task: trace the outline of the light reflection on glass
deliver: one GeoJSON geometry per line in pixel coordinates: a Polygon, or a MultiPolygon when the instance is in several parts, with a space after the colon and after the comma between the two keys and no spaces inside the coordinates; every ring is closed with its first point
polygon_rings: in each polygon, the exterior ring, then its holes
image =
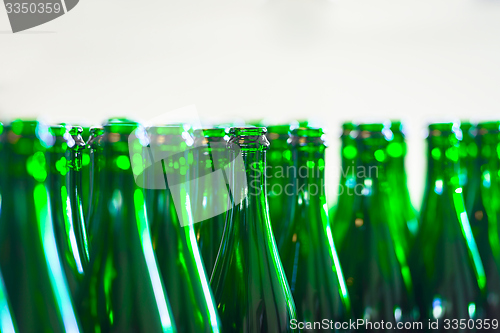
{"type": "Polygon", "coordinates": [[[69,292],[66,280],[63,273],[57,250],[50,210],[47,189],[44,184],[39,183],[35,186],[34,193],[34,199],[37,219],[39,224],[40,236],[44,252],[54,296],[56,300],[66,331],[71,332],[79,332],[79,329],[69,292]]]}
{"type": "Polygon", "coordinates": [[[146,213],[144,197],[141,189],[136,189],[134,193],[134,201],[137,221],[137,225],[146,262],[148,268],[148,272],[151,280],[156,301],[164,332],[168,332],[173,331],[172,326],[172,322],[166,301],[164,289],[159,273],[153,250],[146,213]]]}

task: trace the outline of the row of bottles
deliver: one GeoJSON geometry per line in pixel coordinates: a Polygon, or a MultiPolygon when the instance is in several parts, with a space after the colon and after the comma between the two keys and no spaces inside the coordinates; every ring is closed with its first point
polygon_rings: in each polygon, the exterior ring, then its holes
{"type": "Polygon", "coordinates": [[[194,129],[181,125],[154,126],[147,129],[128,119],[109,119],[104,126],[90,129],[67,125],[47,126],[40,122],[18,120],[0,127],[0,332],[282,332],[324,329],[328,331],[401,331],[432,330],[454,330],[452,319],[466,320],[469,326],[457,328],[464,332],[485,329],[483,319],[495,320],[498,328],[500,294],[499,177],[500,122],[462,124],[462,131],[453,122],[429,125],[426,190],[419,218],[411,203],[406,183],[405,161],[406,145],[401,123],[361,124],[342,124],[341,173],[337,206],[328,210],[325,189],[325,132],[308,124],[226,128],[194,129]],[[393,326],[375,327],[384,322],[393,326]]]}

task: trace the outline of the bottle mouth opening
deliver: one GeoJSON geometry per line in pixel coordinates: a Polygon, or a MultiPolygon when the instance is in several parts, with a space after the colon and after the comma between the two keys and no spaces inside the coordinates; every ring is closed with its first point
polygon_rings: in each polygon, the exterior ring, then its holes
{"type": "Polygon", "coordinates": [[[206,128],[202,129],[196,129],[193,134],[195,138],[199,139],[200,138],[204,138],[208,139],[213,138],[222,138],[226,136],[227,134],[225,129],[223,128],[206,128]]]}
{"type": "Polygon", "coordinates": [[[8,125],[4,126],[2,131],[5,132],[6,138],[6,142],[14,145],[20,143],[20,139],[25,139],[39,142],[43,148],[51,148],[55,141],[55,137],[52,133],[49,127],[44,123],[40,121],[34,120],[15,120],[8,125]]]}
{"type": "Polygon", "coordinates": [[[296,128],[291,131],[291,136],[294,137],[315,138],[320,138],[324,135],[324,131],[320,128],[306,127],[298,127],[300,128],[296,128]]]}
{"type": "Polygon", "coordinates": [[[456,132],[460,130],[456,123],[450,122],[445,122],[441,123],[433,123],[428,125],[429,135],[434,136],[438,136],[442,133],[451,133],[456,132]]]}
{"type": "Polygon", "coordinates": [[[500,132],[500,121],[490,121],[488,122],[482,122],[477,124],[477,133],[478,135],[482,135],[498,133],[500,132]]]}
{"type": "Polygon", "coordinates": [[[264,150],[268,148],[270,144],[265,135],[268,130],[264,127],[232,127],[229,132],[230,138],[228,142],[228,147],[235,145],[239,146],[243,150],[264,150]]]}
{"type": "Polygon", "coordinates": [[[184,128],[180,125],[166,125],[164,126],[152,126],[148,128],[147,129],[147,133],[150,135],[165,135],[180,136],[185,132],[184,128]]]}
{"type": "Polygon", "coordinates": [[[405,127],[402,121],[398,120],[393,120],[390,125],[390,129],[394,135],[400,136],[404,136],[403,137],[406,135],[405,127]]]}
{"type": "Polygon", "coordinates": [[[342,130],[341,137],[350,137],[355,138],[357,135],[358,130],[358,126],[356,123],[352,122],[344,122],[342,125],[342,130]]]}
{"type": "Polygon", "coordinates": [[[315,145],[317,146],[322,145],[326,146],[326,142],[324,132],[321,128],[313,127],[300,127],[292,130],[290,136],[289,143],[293,146],[304,146],[315,145]]]}
{"type": "Polygon", "coordinates": [[[469,130],[475,127],[473,123],[466,121],[464,121],[460,123],[460,128],[463,130],[469,130]]]}
{"type": "Polygon", "coordinates": [[[363,124],[358,124],[358,134],[356,138],[361,141],[368,140],[378,139],[382,145],[386,144],[393,139],[394,136],[388,125],[383,123],[367,123],[363,124]]]}
{"type": "Polygon", "coordinates": [[[10,128],[14,134],[19,135],[35,135],[40,128],[41,127],[47,127],[46,125],[36,120],[15,120],[10,123],[10,128]]]}
{"type": "Polygon", "coordinates": [[[292,128],[292,125],[288,124],[284,124],[286,125],[277,125],[267,126],[267,135],[268,139],[273,140],[285,137],[288,137],[292,128]]]}
{"type": "Polygon", "coordinates": [[[243,137],[248,136],[258,136],[263,135],[267,133],[267,128],[263,127],[234,127],[230,128],[229,133],[232,136],[239,136],[243,137]]]}

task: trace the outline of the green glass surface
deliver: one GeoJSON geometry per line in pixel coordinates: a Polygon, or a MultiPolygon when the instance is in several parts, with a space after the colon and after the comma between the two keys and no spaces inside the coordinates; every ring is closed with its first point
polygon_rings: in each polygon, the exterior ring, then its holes
{"type": "MultiPolygon", "coordinates": [[[[446,319],[468,320],[482,318],[482,297],[486,283],[485,274],[465,209],[458,173],[459,150],[457,134],[460,129],[452,123],[437,123],[429,125],[429,134],[427,138],[427,177],[420,218],[420,227],[412,254],[412,261],[417,303],[420,309],[421,320],[424,322],[439,319],[439,331],[443,332],[446,319]]],[[[475,331],[466,329],[460,332],[475,331]]]]}
{"type": "Polygon", "coordinates": [[[486,279],[486,317],[492,319],[500,319],[500,194],[500,121],[478,123],[476,141],[478,154],[475,163],[474,177],[470,179],[469,194],[474,195],[466,204],[471,227],[484,267],[486,279]]]}
{"type": "Polygon", "coordinates": [[[416,212],[411,202],[409,191],[407,185],[407,177],[405,167],[405,160],[407,148],[402,122],[398,121],[392,121],[390,127],[393,137],[387,148],[387,171],[390,189],[396,194],[392,196],[391,204],[399,219],[404,237],[405,247],[405,251],[408,255],[418,231],[418,220],[416,212]]]}
{"type": "MultiPolygon", "coordinates": [[[[147,189],[147,208],[151,218],[151,230],[153,245],[158,261],[159,267],[164,279],[177,328],[181,332],[221,332],[221,326],[215,303],[197,242],[191,211],[179,209],[175,206],[174,196],[170,190],[170,186],[176,185],[181,186],[182,196],[181,208],[188,204],[196,204],[191,199],[190,172],[193,166],[192,150],[186,150],[187,145],[184,138],[187,134],[182,127],[178,126],[151,127],[148,131],[151,144],[155,144],[155,154],[163,153],[166,157],[157,163],[160,173],[164,178],[162,184],[167,184],[167,189],[147,189]],[[170,174],[176,174],[179,184],[171,184],[166,177],[170,174]],[[183,226],[180,221],[189,221],[188,225],[183,226]]],[[[155,176],[152,181],[158,181],[155,176]]]]}
{"type": "Polygon", "coordinates": [[[88,205],[85,217],[85,221],[86,225],[89,244],[92,244],[93,236],[97,233],[96,212],[102,209],[100,206],[104,204],[102,201],[101,185],[105,182],[104,174],[102,171],[105,164],[103,151],[104,145],[102,141],[103,139],[104,129],[101,127],[94,127],[89,130],[89,138],[86,144],[90,159],[88,171],[89,173],[89,192],[88,205]]]}
{"type": "MultiPolygon", "coordinates": [[[[104,163],[99,173],[102,175],[98,200],[101,204],[97,207],[94,217],[96,230],[91,243],[90,260],[78,301],[78,309],[85,332],[176,332],[172,313],[167,295],[154,252],[150,234],[143,189],[137,186],[131,166],[128,149],[132,149],[133,156],[139,153],[139,161],[134,157],[134,163],[144,164],[144,149],[147,142],[145,132],[138,123],[110,120],[104,126],[104,135],[90,145],[94,150],[96,145],[100,145],[104,163]],[[129,147],[128,138],[132,132],[142,139],[137,140],[129,147]]],[[[138,179],[144,175],[138,173],[138,179]]]]}
{"type": "Polygon", "coordinates": [[[0,268],[3,274],[6,289],[20,332],[80,332],[79,326],[62,263],[62,255],[57,248],[54,222],[51,211],[48,184],[48,174],[47,151],[54,143],[54,138],[47,126],[40,122],[15,120],[4,130],[0,140],[4,148],[6,173],[2,177],[2,204],[0,216],[0,268]]]}
{"type": "Polygon", "coordinates": [[[18,332],[17,324],[16,324],[8,297],[3,280],[2,275],[0,271],[0,333],[14,333],[18,332]]]}
{"type": "Polygon", "coordinates": [[[302,322],[321,322],[324,318],[336,322],[348,322],[352,317],[350,301],[338,256],[335,248],[327,210],[324,173],[325,165],[325,150],[326,146],[323,139],[323,130],[314,128],[298,128],[291,132],[292,157],[294,174],[292,179],[293,189],[290,194],[292,198],[290,207],[286,211],[285,235],[279,243],[279,251],[297,309],[297,319],[302,322]]]}
{"type": "Polygon", "coordinates": [[[477,130],[475,125],[467,121],[460,122],[460,128],[462,135],[459,145],[459,183],[462,188],[462,192],[466,206],[472,205],[468,201],[472,201],[476,193],[469,194],[472,190],[479,188],[477,183],[480,177],[478,173],[476,161],[478,157],[478,147],[475,139],[477,130]]]}
{"type": "MultiPolygon", "coordinates": [[[[90,193],[91,175],[90,169],[91,165],[90,160],[90,150],[87,146],[86,149],[82,149],[81,154],[81,168],[80,172],[81,176],[81,199],[84,215],[85,221],[88,217],[87,214],[88,214],[90,202],[89,201],[91,197],[90,193]]],[[[84,142],[87,142],[90,137],[90,127],[83,126],[81,136],[84,142]]]]}
{"type": "MultiPolygon", "coordinates": [[[[0,332],[6,332],[13,333],[18,332],[17,325],[13,317],[13,313],[7,293],[2,274],[0,269],[0,332]]],[[[2,205],[2,193],[6,193],[6,182],[5,184],[7,174],[6,173],[6,163],[0,163],[0,215],[1,217],[2,205]]],[[[6,128],[2,122],[0,122],[0,161],[6,161],[5,150],[4,151],[5,143],[5,137],[3,134],[6,128]]],[[[0,235],[4,230],[0,224],[0,235]]]]}
{"type": "Polygon", "coordinates": [[[356,140],[357,158],[356,176],[357,182],[352,193],[352,207],[339,205],[333,226],[334,236],[356,319],[365,319],[372,322],[390,322],[395,327],[413,322],[415,308],[412,282],[400,227],[391,204],[394,194],[391,190],[387,172],[387,148],[390,142],[387,133],[388,128],[381,124],[360,124],[358,127],[359,133],[356,140]]]}
{"type": "Polygon", "coordinates": [[[83,216],[81,180],[81,155],[85,144],[81,136],[80,128],[75,127],[68,130],[64,125],[50,127],[50,131],[55,137],[54,145],[48,149],[48,176],[50,196],[50,205],[53,218],[56,241],[65,273],[71,293],[74,299],[81,285],[89,257],[86,229],[83,216]]]}
{"type": "MultiPolygon", "coordinates": [[[[210,212],[214,206],[221,207],[227,207],[228,203],[227,191],[221,191],[216,182],[218,178],[210,177],[213,172],[226,166],[228,162],[227,142],[226,141],[227,137],[225,129],[221,128],[208,129],[198,130],[194,132],[195,140],[194,144],[196,148],[193,153],[194,157],[194,169],[196,181],[198,185],[195,189],[196,202],[202,202],[197,209],[210,212]]],[[[206,271],[210,278],[219,251],[226,217],[226,212],[224,212],[195,224],[195,230],[206,271]]]]}
{"type": "Polygon", "coordinates": [[[233,187],[231,209],[228,213],[220,252],[211,279],[211,283],[224,330],[230,332],[293,332],[289,321],[296,318],[296,311],[290,289],[284,273],[269,220],[265,190],[266,180],[264,172],[266,164],[265,159],[265,152],[269,145],[265,135],[265,128],[231,128],[228,147],[231,162],[241,153],[242,163],[233,162],[227,180],[233,187]]]}
{"type": "Polygon", "coordinates": [[[270,144],[270,146],[266,156],[267,160],[266,170],[267,184],[267,197],[269,208],[269,214],[275,239],[279,242],[284,235],[285,231],[284,227],[285,221],[285,215],[286,207],[291,204],[291,198],[293,193],[292,188],[292,178],[290,174],[293,166],[292,159],[291,148],[289,142],[291,125],[276,125],[267,127],[267,132],[266,136],[270,144]]]}
{"type": "MultiPolygon", "coordinates": [[[[329,217],[332,221],[332,227],[334,227],[337,233],[344,234],[346,233],[349,227],[348,223],[340,222],[350,220],[354,211],[353,210],[355,195],[356,177],[358,166],[358,148],[356,144],[357,129],[357,125],[349,121],[342,124],[341,143],[341,169],[338,190],[338,197],[336,207],[331,209],[333,214],[329,217]]],[[[337,237],[336,232],[333,236],[335,240],[337,237]]]]}

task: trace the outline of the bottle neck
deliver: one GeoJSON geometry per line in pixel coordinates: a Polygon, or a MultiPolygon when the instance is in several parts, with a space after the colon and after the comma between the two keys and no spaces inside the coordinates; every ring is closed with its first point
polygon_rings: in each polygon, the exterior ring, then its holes
{"type": "Polygon", "coordinates": [[[292,153],[294,164],[294,175],[298,185],[306,185],[306,189],[309,184],[318,186],[319,191],[318,194],[320,193],[324,194],[325,149],[325,146],[321,145],[319,146],[315,146],[293,147],[292,153]]]}
{"type": "Polygon", "coordinates": [[[388,163],[387,145],[371,145],[361,144],[359,163],[359,166],[356,174],[357,178],[357,187],[362,188],[361,195],[372,195],[379,192],[381,190],[388,190],[387,180],[388,181],[387,175],[388,163]]]}
{"type": "Polygon", "coordinates": [[[260,201],[265,196],[266,182],[265,172],[266,164],[266,151],[262,150],[249,150],[241,152],[242,163],[242,167],[246,177],[240,177],[244,174],[238,172],[238,159],[234,159],[234,153],[231,153],[232,157],[231,159],[235,165],[234,177],[236,186],[235,190],[235,194],[237,193],[243,197],[246,195],[247,199],[260,201]],[[247,184],[243,183],[246,181],[247,184]]]}
{"type": "MultiPolygon", "coordinates": [[[[458,145],[452,144],[448,141],[428,139],[427,158],[427,186],[434,187],[435,184],[438,188],[442,186],[446,187],[450,186],[454,188],[459,186],[458,165],[459,154],[458,149],[458,145]]],[[[436,190],[440,193],[440,188],[436,190]]]]}
{"type": "Polygon", "coordinates": [[[478,137],[478,167],[480,171],[481,185],[488,189],[492,188],[496,191],[500,191],[500,148],[499,143],[500,141],[498,133],[486,133],[478,137]]]}

